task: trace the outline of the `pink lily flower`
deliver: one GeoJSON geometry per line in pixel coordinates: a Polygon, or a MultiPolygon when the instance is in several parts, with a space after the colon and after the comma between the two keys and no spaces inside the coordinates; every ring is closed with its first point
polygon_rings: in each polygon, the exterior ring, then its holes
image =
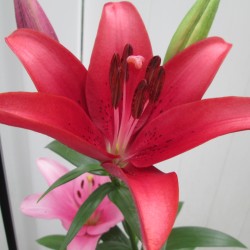
{"type": "Polygon", "coordinates": [[[37,87],[38,93],[21,92],[0,94],[0,123],[30,129],[50,136],[78,151],[93,158],[98,159],[111,175],[121,178],[129,187],[138,210],[144,247],[148,250],[159,250],[169,235],[175,219],[178,205],[178,181],[175,173],[162,173],[152,165],[182,153],[220,135],[250,128],[250,98],[238,97],[227,97],[202,100],[201,99],[232,45],[219,38],[209,38],[195,44],[177,55],[166,64],[160,67],[160,57],[153,57],[151,46],[143,21],[133,5],[127,2],[109,3],[104,6],[90,63],[88,70],[66,49],[56,41],[36,31],[20,29],[7,38],[7,43],[20,59],[37,87]]]}
{"type": "MultiPolygon", "coordinates": [[[[25,214],[34,217],[46,219],[57,219],[61,220],[63,227],[68,230],[79,208],[93,191],[103,184],[110,181],[109,177],[105,176],[100,176],[89,174],[84,174],[79,177],[53,190],[40,201],[36,202],[41,196],[43,194],[34,194],[27,197],[21,204],[21,211],[25,214]]],[[[95,250],[98,241],[102,234],[106,232],[111,228],[123,220],[123,216],[117,207],[106,197],[104,199],[98,207],[68,246],[67,250],[95,250]]],[[[43,175],[49,185],[53,184],[56,180],[68,172],[68,169],[55,161],[41,157],[37,162],[40,171],[43,175]]]]}

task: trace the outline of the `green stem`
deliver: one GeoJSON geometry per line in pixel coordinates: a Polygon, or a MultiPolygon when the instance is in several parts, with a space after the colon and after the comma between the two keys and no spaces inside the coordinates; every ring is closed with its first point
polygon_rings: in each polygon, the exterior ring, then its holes
{"type": "Polygon", "coordinates": [[[131,250],[138,250],[137,241],[138,243],[138,241],[136,237],[133,233],[129,225],[126,220],[123,223],[124,229],[125,227],[126,232],[128,235],[130,240],[131,246],[131,250]]]}
{"type": "Polygon", "coordinates": [[[115,177],[111,176],[110,177],[110,178],[112,182],[115,186],[120,187],[122,185],[122,181],[119,179],[115,177]]]}

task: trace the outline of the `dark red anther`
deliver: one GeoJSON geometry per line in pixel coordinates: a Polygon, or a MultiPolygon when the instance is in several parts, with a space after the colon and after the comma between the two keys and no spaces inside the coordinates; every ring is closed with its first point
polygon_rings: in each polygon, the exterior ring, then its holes
{"type": "Polygon", "coordinates": [[[152,80],[153,79],[155,70],[157,70],[159,67],[161,62],[161,58],[158,56],[154,56],[150,61],[147,67],[145,75],[145,79],[148,81],[149,85],[152,80]]]}
{"type": "Polygon", "coordinates": [[[148,103],[153,104],[155,104],[159,99],[165,80],[165,72],[164,67],[160,66],[161,60],[159,56],[154,56],[150,61],[148,65],[146,70],[145,77],[138,85],[135,91],[132,102],[131,114],[135,119],[139,119],[144,111],[147,107],[148,103]]]}
{"type": "Polygon", "coordinates": [[[142,114],[146,103],[149,97],[148,86],[148,84],[146,80],[144,78],[138,85],[135,91],[133,99],[132,104],[131,112],[133,117],[136,119],[140,118],[142,114]]]}
{"type": "Polygon", "coordinates": [[[121,62],[119,54],[117,54],[117,53],[113,55],[111,62],[109,74],[109,81],[111,92],[112,102],[112,106],[115,108],[117,108],[120,101],[122,97],[122,89],[123,81],[121,80],[122,72],[121,62]]]}
{"type": "Polygon", "coordinates": [[[131,55],[132,55],[133,51],[132,46],[128,44],[124,47],[122,58],[121,56],[121,59],[118,53],[114,54],[111,61],[109,75],[109,82],[111,91],[112,101],[112,105],[115,109],[118,108],[120,102],[122,98],[123,92],[123,87],[124,83],[128,80],[128,68],[127,57],[131,55]]]}
{"type": "Polygon", "coordinates": [[[158,100],[162,91],[163,85],[164,85],[165,77],[165,71],[163,67],[161,66],[154,72],[153,81],[151,81],[151,83],[149,87],[149,99],[151,103],[156,103],[158,100]]]}
{"type": "Polygon", "coordinates": [[[119,68],[121,67],[120,62],[120,58],[119,54],[115,53],[112,58],[111,60],[109,74],[109,82],[111,90],[112,90],[113,86],[116,82],[117,73],[119,68]]]}
{"type": "Polygon", "coordinates": [[[133,49],[131,45],[130,44],[126,44],[124,48],[123,53],[121,60],[124,61],[126,61],[127,57],[133,54],[133,49]]]}

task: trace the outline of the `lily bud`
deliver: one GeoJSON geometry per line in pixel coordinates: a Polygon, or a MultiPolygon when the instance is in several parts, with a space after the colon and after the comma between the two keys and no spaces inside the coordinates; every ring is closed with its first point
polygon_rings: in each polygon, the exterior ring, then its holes
{"type": "Polygon", "coordinates": [[[176,54],[185,48],[194,43],[207,37],[212,24],[219,5],[220,0],[197,0],[196,2],[189,11],[183,19],[176,31],[170,43],[165,56],[164,63],[166,63],[170,59],[176,54]]]}
{"type": "Polygon", "coordinates": [[[16,21],[18,29],[19,28],[27,28],[39,31],[46,34],[47,35],[56,40],[58,40],[58,39],[54,30],[51,24],[44,11],[40,5],[37,1],[38,0],[14,0],[15,12],[16,21]]]}

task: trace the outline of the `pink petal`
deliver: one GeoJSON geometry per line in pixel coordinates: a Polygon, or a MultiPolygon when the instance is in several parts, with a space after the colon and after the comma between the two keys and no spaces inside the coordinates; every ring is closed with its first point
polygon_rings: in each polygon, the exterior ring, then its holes
{"type": "Polygon", "coordinates": [[[104,160],[110,159],[112,156],[105,152],[105,143],[102,135],[90,120],[83,110],[79,105],[67,98],[41,93],[27,93],[6,93],[0,94],[0,122],[4,124],[15,126],[32,130],[48,135],[60,141],[66,145],[76,150],[93,158],[104,160]]]}
{"type": "MultiPolygon", "coordinates": [[[[45,178],[49,186],[50,186],[61,177],[70,171],[64,166],[57,162],[51,159],[45,158],[39,158],[37,161],[37,165],[40,171],[45,178]]],[[[72,192],[73,190],[73,185],[72,187],[72,192]]]]}
{"type": "Polygon", "coordinates": [[[67,199],[63,200],[57,199],[57,197],[54,191],[52,191],[52,192],[45,196],[41,201],[37,202],[38,200],[41,196],[41,194],[34,194],[29,196],[24,199],[22,203],[20,208],[22,212],[23,213],[29,216],[38,218],[49,219],[59,219],[68,223],[72,223],[71,222],[73,218],[76,213],[77,209],[71,202],[64,202],[68,200],[67,199]]]}
{"type": "Polygon", "coordinates": [[[159,102],[159,104],[156,108],[152,117],[153,118],[157,116],[162,112],[175,106],[189,102],[200,100],[209,86],[227,54],[231,48],[231,44],[226,43],[223,39],[216,37],[212,37],[199,42],[189,47],[177,55],[165,65],[166,77],[166,81],[159,102]]]}
{"type": "Polygon", "coordinates": [[[70,52],[60,44],[41,33],[32,30],[24,29],[16,31],[6,39],[7,43],[23,64],[30,76],[39,91],[67,97],[75,101],[85,107],[84,91],[85,85],[85,79],[87,74],[86,70],[79,60],[70,52]]]}
{"type": "MultiPolygon", "coordinates": [[[[112,227],[119,223],[119,222],[123,220],[123,216],[117,207],[106,197],[100,204],[95,211],[91,216],[92,220],[94,224],[92,225],[86,225],[79,231],[78,235],[82,235],[86,234],[91,235],[100,235],[108,231],[112,227]]],[[[77,203],[79,207],[82,205],[92,192],[93,192],[101,185],[107,182],[110,182],[110,178],[107,176],[101,176],[93,175],[88,173],[78,177],[78,178],[74,180],[74,191],[71,195],[77,203]]]]}
{"type": "Polygon", "coordinates": [[[216,137],[226,134],[238,131],[250,129],[250,98],[238,97],[226,97],[220,98],[208,99],[191,103],[178,106],[167,111],[155,119],[148,123],[138,135],[129,150],[128,155],[132,156],[131,162],[138,167],[146,167],[157,162],[159,162],[180,154],[216,137]]]}
{"type": "Polygon", "coordinates": [[[51,24],[43,10],[37,0],[14,0],[15,9],[15,13],[17,25],[18,28],[28,28],[36,30],[46,34],[47,35],[56,40],[58,40],[58,39],[54,30],[51,24]]]}
{"type": "MultiPolygon", "coordinates": [[[[40,171],[46,180],[48,184],[48,186],[50,186],[61,177],[69,172],[69,171],[66,167],[55,161],[51,159],[45,158],[39,158],[37,161],[37,165],[40,171]]],[[[71,213],[72,216],[74,216],[78,208],[76,203],[72,194],[73,194],[74,188],[75,180],[68,182],[67,183],[56,188],[50,192],[52,195],[52,199],[54,199],[56,204],[63,203],[60,207],[65,207],[65,213],[69,208],[73,209],[71,213]]],[[[47,199],[47,194],[46,196],[42,199],[47,199]]]]}
{"type": "Polygon", "coordinates": [[[34,217],[50,219],[54,218],[58,218],[58,214],[57,210],[54,210],[54,199],[49,200],[47,195],[47,199],[40,200],[42,201],[38,203],[37,202],[39,198],[40,198],[41,194],[34,194],[29,196],[24,199],[21,205],[21,209],[22,213],[34,217]]]}
{"type": "Polygon", "coordinates": [[[68,246],[67,249],[70,250],[95,250],[98,241],[101,236],[102,235],[94,236],[84,235],[82,236],[76,236],[71,242],[68,246]]]}
{"type": "Polygon", "coordinates": [[[74,180],[74,191],[72,191],[72,196],[74,196],[75,201],[78,203],[79,207],[82,205],[92,192],[93,192],[101,185],[107,182],[110,182],[110,178],[107,176],[101,176],[93,175],[89,173],[85,173],[87,174],[84,174],[75,179],[74,180]]]}
{"type": "Polygon", "coordinates": [[[123,220],[124,219],[122,214],[118,208],[107,198],[105,198],[101,204],[100,204],[96,210],[97,213],[100,212],[100,217],[97,224],[92,226],[87,226],[87,233],[90,235],[100,235],[108,231],[109,231],[109,229],[113,227],[123,220]]]}
{"type": "MultiPolygon", "coordinates": [[[[72,195],[74,186],[72,181],[58,187],[50,192],[42,199],[38,203],[38,200],[41,196],[41,194],[32,195],[26,198],[22,203],[21,207],[21,211],[27,215],[35,217],[51,219],[53,218],[57,218],[62,220],[63,224],[69,224],[74,217],[78,209],[78,207],[72,195]]],[[[52,160],[44,158],[37,159],[37,164],[41,172],[49,185],[53,184],[54,182],[69,171],[62,165],[52,160]]]]}
{"type": "Polygon", "coordinates": [[[113,132],[113,110],[111,104],[111,94],[109,84],[109,72],[111,59],[114,53],[118,53],[121,55],[126,44],[131,44],[134,50],[134,54],[144,56],[148,60],[152,55],[152,51],[149,39],[145,27],[141,18],[134,6],[130,3],[126,2],[120,2],[118,3],[109,3],[104,6],[94,47],[92,54],[86,86],[86,95],[89,112],[93,120],[109,139],[112,138],[113,132]]]}
{"type": "Polygon", "coordinates": [[[133,196],[140,220],[143,242],[144,247],[148,250],[159,250],[162,246],[170,233],[174,223],[178,206],[178,181],[175,173],[170,173],[166,174],[161,172],[152,166],[144,169],[138,169],[131,166],[127,167],[123,170],[120,168],[108,163],[102,165],[109,171],[124,181],[128,186],[133,196]]]}

